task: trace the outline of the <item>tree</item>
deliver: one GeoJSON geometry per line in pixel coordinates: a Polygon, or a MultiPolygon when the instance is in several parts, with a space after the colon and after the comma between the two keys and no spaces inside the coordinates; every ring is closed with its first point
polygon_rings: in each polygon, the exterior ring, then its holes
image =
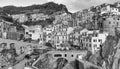
{"type": "Polygon", "coordinates": [[[52,44],[48,42],[44,44],[46,45],[44,46],[52,47],[52,44]]]}

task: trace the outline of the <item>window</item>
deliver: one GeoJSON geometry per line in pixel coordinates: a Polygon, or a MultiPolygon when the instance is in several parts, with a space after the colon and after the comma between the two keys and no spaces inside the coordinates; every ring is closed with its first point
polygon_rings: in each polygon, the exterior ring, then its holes
{"type": "Polygon", "coordinates": [[[30,37],[33,37],[31,36],[33,35],[29,34],[30,37]]]}
{"type": "Polygon", "coordinates": [[[89,44],[89,47],[91,47],[91,44],[89,44]]]}
{"type": "Polygon", "coordinates": [[[47,36],[50,38],[52,36],[47,36]]]}
{"type": "Polygon", "coordinates": [[[114,10],[114,8],[111,9],[114,10]]]}
{"type": "Polygon", "coordinates": [[[65,57],[67,57],[67,54],[65,54],[65,57]]]}
{"type": "Polygon", "coordinates": [[[59,41],[59,36],[57,38],[59,41]]]}
{"type": "Polygon", "coordinates": [[[115,18],[112,19],[115,20],[115,18]]]}
{"type": "Polygon", "coordinates": [[[3,28],[3,30],[6,30],[6,28],[3,28]]]}
{"type": "Polygon", "coordinates": [[[97,47],[97,44],[94,44],[94,47],[97,47]]]}
{"type": "Polygon", "coordinates": [[[74,57],[73,53],[71,56],[72,57],[74,57]]]}
{"type": "Polygon", "coordinates": [[[97,42],[96,38],[95,40],[94,38],[93,42],[97,42]]]}
{"type": "Polygon", "coordinates": [[[86,48],[88,45],[89,44],[86,44],[86,48]]]}
{"type": "Polygon", "coordinates": [[[98,42],[102,42],[101,38],[100,40],[99,38],[98,42]]]}
{"type": "Polygon", "coordinates": [[[91,39],[89,39],[89,42],[91,42],[91,39]]]}
{"type": "Polygon", "coordinates": [[[100,49],[100,47],[97,47],[97,49],[100,49]]]}
{"type": "Polygon", "coordinates": [[[66,38],[67,40],[67,37],[66,38]]]}
{"type": "Polygon", "coordinates": [[[59,41],[56,42],[59,43],[59,41]]]}
{"type": "Polygon", "coordinates": [[[118,19],[119,21],[119,18],[118,19]]]}
{"type": "Polygon", "coordinates": [[[59,47],[59,45],[56,46],[59,47]]]}
{"type": "Polygon", "coordinates": [[[82,40],[85,41],[85,39],[82,40]]]}
{"type": "Polygon", "coordinates": [[[32,32],[32,30],[29,31],[32,32]]]}
{"type": "Polygon", "coordinates": [[[117,22],[117,26],[119,23],[120,22],[117,22]]]}
{"type": "Polygon", "coordinates": [[[54,57],[62,57],[62,55],[60,54],[55,54],[54,57]]]}
{"type": "Polygon", "coordinates": [[[108,23],[111,24],[111,22],[108,23]]]}
{"type": "Polygon", "coordinates": [[[34,33],[35,33],[35,30],[31,31],[34,33]]]}
{"type": "Polygon", "coordinates": [[[25,33],[28,34],[28,32],[25,33]]]}

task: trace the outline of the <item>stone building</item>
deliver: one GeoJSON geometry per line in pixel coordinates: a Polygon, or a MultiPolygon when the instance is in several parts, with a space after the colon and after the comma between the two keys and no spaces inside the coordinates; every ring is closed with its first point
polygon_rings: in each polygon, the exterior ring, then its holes
{"type": "Polygon", "coordinates": [[[102,23],[103,25],[103,31],[108,32],[109,32],[109,34],[114,36],[115,34],[115,28],[118,28],[119,30],[120,26],[120,17],[118,16],[109,16],[105,18],[104,18],[102,23]]]}

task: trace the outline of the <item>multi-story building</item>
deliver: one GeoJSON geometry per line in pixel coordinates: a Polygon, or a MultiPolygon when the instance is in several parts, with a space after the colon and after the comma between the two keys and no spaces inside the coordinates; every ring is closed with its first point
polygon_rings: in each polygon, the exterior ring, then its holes
{"type": "Polygon", "coordinates": [[[10,26],[12,23],[10,22],[5,21],[1,19],[0,22],[0,37],[5,38],[7,38],[7,32],[11,31],[10,26]]]}
{"type": "Polygon", "coordinates": [[[13,23],[5,21],[1,19],[0,22],[0,30],[1,32],[5,32],[10,31],[10,25],[14,24],[13,23]]]}
{"type": "Polygon", "coordinates": [[[96,13],[92,11],[89,9],[85,9],[82,11],[80,11],[74,14],[73,15],[74,21],[73,26],[76,27],[80,27],[80,26],[84,27],[88,29],[92,29],[94,27],[91,25],[95,25],[95,20],[93,19],[96,14],[96,13]]]}
{"type": "Polygon", "coordinates": [[[26,38],[31,38],[33,40],[38,40],[39,42],[39,44],[43,44],[43,33],[42,26],[41,25],[29,26],[29,27],[24,25],[23,26],[25,29],[25,38],[28,39],[26,38]]]}
{"type": "Polygon", "coordinates": [[[103,28],[103,31],[108,32],[109,32],[110,35],[115,35],[115,28],[116,28],[120,29],[120,20],[119,16],[110,16],[103,18],[102,24],[103,28]]]}
{"type": "Polygon", "coordinates": [[[60,30],[59,28],[57,32],[56,30],[54,33],[54,44],[56,48],[62,47],[61,46],[62,43],[66,43],[68,40],[67,31],[67,27],[62,28],[62,26],[60,30]]]}
{"type": "Polygon", "coordinates": [[[53,43],[52,42],[53,34],[53,30],[54,30],[52,25],[51,25],[44,27],[43,30],[45,42],[53,43]]]}
{"type": "Polygon", "coordinates": [[[31,14],[31,16],[32,21],[34,21],[45,20],[49,18],[49,16],[47,15],[45,15],[41,13],[35,13],[31,14]]]}
{"type": "Polygon", "coordinates": [[[56,15],[55,18],[55,19],[53,23],[53,24],[57,24],[61,23],[65,25],[67,25],[71,27],[73,26],[73,22],[72,15],[70,14],[64,13],[60,15],[56,15]]]}
{"type": "Polygon", "coordinates": [[[72,27],[68,27],[68,25],[61,24],[58,24],[54,25],[53,37],[54,36],[52,41],[53,41],[55,47],[57,48],[61,48],[61,44],[68,43],[69,39],[69,35],[73,30],[73,28],[72,27]]]}
{"type": "Polygon", "coordinates": [[[81,34],[80,33],[82,29],[82,27],[78,27],[80,28],[74,28],[73,32],[69,34],[69,43],[76,46],[81,46],[81,41],[80,40],[81,34]]]}
{"type": "Polygon", "coordinates": [[[74,24],[73,22],[73,27],[76,27],[81,25],[82,23],[82,11],[78,11],[80,12],[77,12],[73,14],[72,13],[73,20],[74,24]]]}
{"type": "Polygon", "coordinates": [[[107,13],[116,15],[120,15],[120,12],[118,8],[116,7],[114,6],[116,5],[107,4],[103,4],[100,6],[102,6],[101,10],[101,14],[107,13]]]}
{"type": "Polygon", "coordinates": [[[15,27],[13,24],[13,23],[2,20],[0,20],[0,37],[3,38],[9,39],[18,40],[20,39],[20,35],[21,33],[17,31],[16,25],[15,27]]]}
{"type": "Polygon", "coordinates": [[[15,14],[11,15],[14,21],[17,21],[21,23],[28,21],[28,16],[25,14],[15,14]]]}
{"type": "Polygon", "coordinates": [[[93,31],[82,32],[82,38],[81,39],[83,46],[84,47],[90,51],[93,53],[91,54],[94,54],[98,51],[100,50],[100,45],[101,45],[105,42],[106,38],[108,35],[109,34],[105,32],[101,33],[97,30],[93,30],[93,31]]]}

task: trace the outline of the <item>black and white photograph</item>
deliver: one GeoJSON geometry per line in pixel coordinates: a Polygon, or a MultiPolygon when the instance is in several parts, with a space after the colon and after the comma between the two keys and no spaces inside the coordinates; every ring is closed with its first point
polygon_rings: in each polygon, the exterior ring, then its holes
{"type": "Polygon", "coordinates": [[[120,69],[120,0],[0,0],[0,69],[120,69]]]}

